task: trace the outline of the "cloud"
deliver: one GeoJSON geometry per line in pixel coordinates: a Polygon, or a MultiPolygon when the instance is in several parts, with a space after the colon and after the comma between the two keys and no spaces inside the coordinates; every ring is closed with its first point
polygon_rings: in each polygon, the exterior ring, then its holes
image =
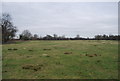
{"type": "Polygon", "coordinates": [[[25,29],[29,29],[32,33],[36,33],[40,35],[53,34],[55,33],[59,35],[63,35],[63,34],[68,36],[71,37],[76,36],[74,35],[79,34],[86,37],[91,37],[97,34],[117,34],[118,25],[117,20],[118,16],[117,7],[117,1],[116,3],[112,2],[111,3],[107,2],[98,2],[100,3],[94,2],[90,2],[92,3],[86,2],[75,2],[71,3],[67,2],[68,3],[63,2],[57,3],[53,2],[49,3],[50,2],[43,3],[45,2],[37,3],[26,3],[22,2],[24,3],[3,3],[3,12],[7,12],[11,14],[12,15],[14,24],[18,27],[19,31],[18,34],[22,32],[25,29]]]}

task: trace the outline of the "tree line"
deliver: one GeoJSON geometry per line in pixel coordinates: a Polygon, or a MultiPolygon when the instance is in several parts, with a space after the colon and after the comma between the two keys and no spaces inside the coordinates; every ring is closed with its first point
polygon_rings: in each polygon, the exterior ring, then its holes
{"type": "MultiPolygon", "coordinates": [[[[51,35],[47,35],[43,37],[40,36],[36,34],[32,35],[32,33],[28,30],[24,30],[19,36],[19,40],[119,40],[120,39],[120,35],[104,35],[106,34],[102,35],[95,35],[95,37],[93,38],[88,38],[90,37],[86,38],[80,37],[80,35],[76,35],[76,37],[71,38],[64,36],[66,35],[59,36],[56,34],[51,35]]],[[[5,13],[3,13],[2,16],[2,18],[0,18],[0,29],[2,29],[2,43],[8,42],[10,40],[14,40],[15,35],[16,37],[16,33],[18,30],[16,26],[15,27],[12,21],[12,19],[10,15],[11,14],[5,13]]]]}
{"type": "Polygon", "coordinates": [[[119,40],[120,39],[120,35],[104,35],[106,34],[102,35],[95,35],[94,38],[88,38],[90,37],[86,38],[80,37],[80,35],[75,35],[77,36],[70,38],[72,37],[66,37],[65,35],[59,36],[56,34],[51,35],[47,35],[43,37],[40,36],[39,38],[39,35],[36,34],[32,35],[29,30],[25,30],[22,32],[23,33],[19,35],[19,40],[119,40]]]}

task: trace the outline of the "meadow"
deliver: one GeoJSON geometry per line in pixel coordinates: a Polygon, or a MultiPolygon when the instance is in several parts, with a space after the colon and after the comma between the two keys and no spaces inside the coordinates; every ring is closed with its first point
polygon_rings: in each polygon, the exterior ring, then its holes
{"type": "Polygon", "coordinates": [[[2,74],[3,72],[3,79],[117,79],[118,77],[118,41],[104,40],[55,40],[43,40],[37,41],[19,41],[15,43],[11,44],[6,44],[2,45],[3,69],[2,74]]]}

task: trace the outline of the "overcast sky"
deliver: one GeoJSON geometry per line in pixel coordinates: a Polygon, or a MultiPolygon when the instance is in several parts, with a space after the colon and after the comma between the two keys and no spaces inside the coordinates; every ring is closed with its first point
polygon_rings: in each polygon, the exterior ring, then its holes
{"type": "Polygon", "coordinates": [[[14,25],[17,26],[18,30],[19,30],[17,34],[19,35],[22,31],[26,29],[30,30],[33,34],[37,34],[43,36],[47,34],[53,35],[51,34],[65,35],[68,37],[73,37],[77,35],[75,34],[78,34],[83,37],[92,37],[97,34],[117,34],[118,32],[118,3],[116,2],[75,2],[47,2],[31,3],[25,2],[13,3],[7,2],[9,3],[2,3],[2,11],[5,12],[9,13],[12,16],[14,25]]]}

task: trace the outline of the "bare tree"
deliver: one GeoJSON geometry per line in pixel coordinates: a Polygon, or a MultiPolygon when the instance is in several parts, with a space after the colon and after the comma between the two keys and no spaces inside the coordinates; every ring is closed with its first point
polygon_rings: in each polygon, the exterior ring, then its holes
{"type": "Polygon", "coordinates": [[[58,38],[57,34],[53,34],[54,39],[56,40],[58,38]]]}
{"type": "Polygon", "coordinates": [[[14,36],[15,38],[15,32],[16,34],[17,30],[16,26],[14,26],[11,20],[13,19],[11,18],[10,14],[6,13],[3,13],[2,16],[2,18],[0,18],[0,26],[2,29],[2,42],[4,43],[10,40],[11,38],[12,40],[14,36]]]}
{"type": "Polygon", "coordinates": [[[48,40],[52,40],[53,37],[50,35],[45,35],[47,36],[43,37],[43,39],[48,40]]]}
{"type": "Polygon", "coordinates": [[[76,34],[76,38],[80,38],[80,37],[79,33],[77,36],[76,34]]]}
{"type": "Polygon", "coordinates": [[[62,39],[66,38],[65,35],[60,36],[62,37],[62,39]]]}
{"type": "Polygon", "coordinates": [[[36,34],[34,34],[33,39],[35,39],[35,40],[39,38],[40,37],[36,34]]]}
{"type": "Polygon", "coordinates": [[[20,36],[20,39],[26,40],[30,40],[32,36],[31,32],[28,30],[24,30],[20,36]]]}

